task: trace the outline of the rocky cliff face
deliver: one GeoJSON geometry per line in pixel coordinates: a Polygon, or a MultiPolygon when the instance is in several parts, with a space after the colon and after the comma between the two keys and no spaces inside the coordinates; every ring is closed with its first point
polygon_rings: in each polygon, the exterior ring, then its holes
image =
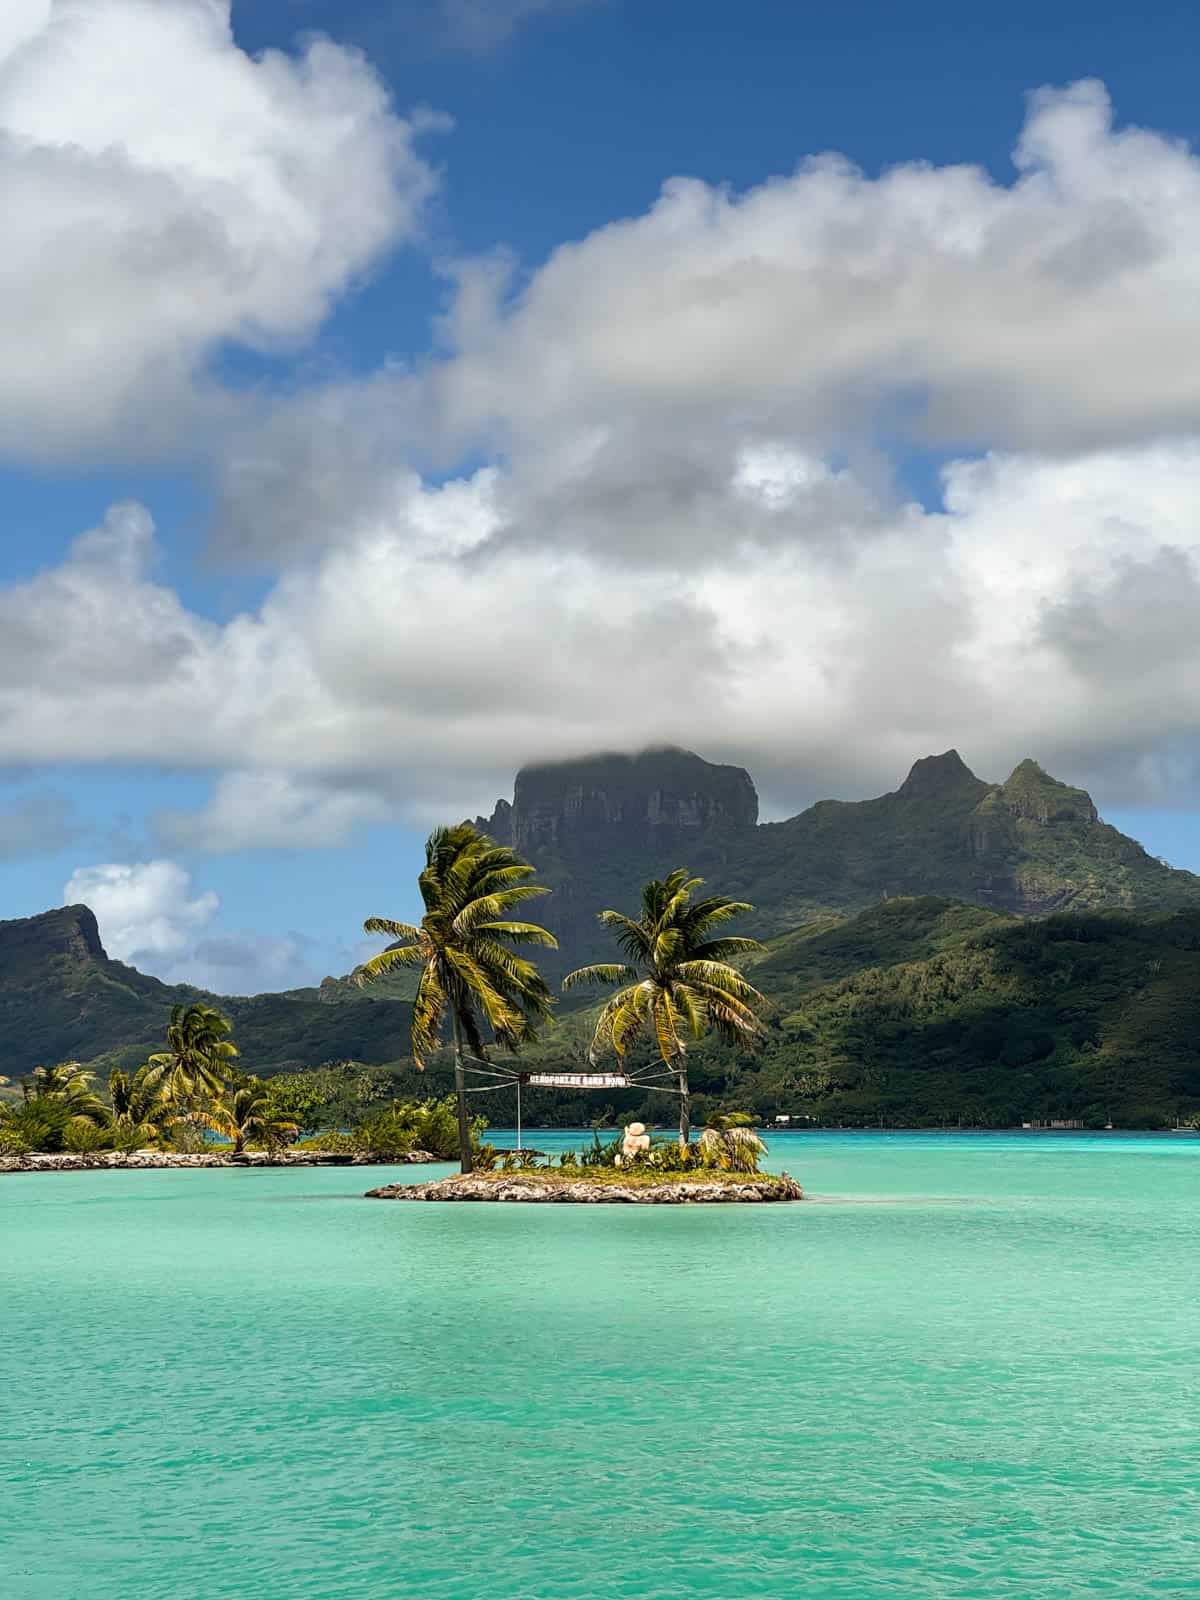
{"type": "Polygon", "coordinates": [[[87,906],[76,905],[55,910],[33,917],[0,922],[0,970],[10,976],[28,966],[36,967],[47,961],[64,958],[74,963],[106,959],[95,916],[87,906]]]}
{"type": "Polygon", "coordinates": [[[1021,915],[1043,915],[1057,910],[1112,908],[1172,909],[1200,903],[1200,878],[1168,868],[1100,819],[1089,795],[1050,776],[1033,760],[1022,761],[1002,784],[976,777],[955,749],[917,760],[898,790],[859,802],[823,801],[785,822],[757,827],[757,798],[749,775],[741,768],[713,766],[690,752],[667,749],[524,769],[517,777],[514,798],[478,824],[534,862],[554,893],[538,908],[563,948],[546,962],[549,975],[613,955],[610,942],[596,924],[597,912],[607,907],[635,911],[642,881],[683,865],[704,878],[713,889],[749,900],[757,909],[747,930],[767,936],[794,927],[819,913],[857,911],[891,896],[941,895],[1021,915]]]}
{"type": "Polygon", "coordinates": [[[571,855],[597,848],[651,848],[682,843],[710,829],[733,830],[755,826],[759,801],[750,775],[740,767],[716,765],[682,749],[662,748],[631,755],[610,754],[522,769],[516,776],[513,804],[501,799],[491,817],[475,819],[494,839],[534,858],[546,852],[571,855]]]}

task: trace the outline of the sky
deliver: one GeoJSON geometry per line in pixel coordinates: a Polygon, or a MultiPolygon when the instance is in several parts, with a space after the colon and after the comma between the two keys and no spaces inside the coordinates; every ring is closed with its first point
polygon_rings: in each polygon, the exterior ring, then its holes
{"type": "Polygon", "coordinates": [[[4,917],[85,900],[111,953],[163,977],[237,994],[310,983],[359,959],[364,916],[411,916],[421,842],[430,825],[489,810],[522,762],[670,741],[751,769],[768,817],[895,788],[915,758],[954,746],[981,777],[999,780],[1024,756],[1091,790],[1104,815],[1177,864],[1200,869],[1200,316],[1200,170],[1195,7],[996,4],[648,0],[5,0],[0,34],[0,849],[4,917]]]}

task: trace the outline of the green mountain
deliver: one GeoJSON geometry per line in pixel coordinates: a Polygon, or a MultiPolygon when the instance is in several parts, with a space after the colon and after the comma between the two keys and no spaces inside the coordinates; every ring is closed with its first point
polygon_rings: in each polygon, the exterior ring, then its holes
{"type": "Polygon", "coordinates": [[[345,1058],[374,1063],[393,1060],[407,1052],[411,1006],[390,997],[352,1006],[321,998],[318,990],[233,998],[214,996],[186,986],[169,986],[105,955],[94,915],[86,906],[72,906],[31,918],[0,922],[0,1063],[6,1076],[15,1077],[39,1063],[68,1059],[137,1061],[161,1045],[172,1004],[202,999],[217,1005],[232,1018],[245,1065],[252,1070],[269,1072],[345,1058]]]}
{"type": "MultiPolygon", "coordinates": [[[[752,974],[769,1001],[767,1038],[752,1054],[701,1045],[691,1059],[699,1110],[716,1104],[830,1120],[917,1123],[961,1118],[998,1123],[1052,1117],[1161,1123],[1199,1106],[1200,877],[1171,869],[1099,819],[1089,797],[1024,761],[1002,785],[975,778],[955,752],[918,761],[898,791],[866,802],[823,801],[784,823],[758,824],[755,786],[742,768],[714,766],[686,750],[656,750],[527,769],[484,826],[531,858],[554,891],[538,910],[563,943],[548,975],[612,952],[595,916],[606,905],[633,908],[643,879],[685,863],[720,890],[755,903],[754,930],[769,941],[752,974]]],[[[13,1078],[41,1061],[135,1062],[160,1044],[172,1004],[202,997],[231,1015],[246,1066],[264,1073],[350,1060],[408,1071],[411,975],[363,990],[341,977],[292,993],[225,998],[164,984],[106,956],[92,912],[80,905],[0,925],[0,1069],[13,1078]]],[[[549,1092],[529,1097],[528,1119],[563,1122],[636,1110],[666,1120],[641,1094],[617,1094],[605,1105],[549,1092]]],[[[589,1033],[588,1011],[564,1006],[558,1023],[528,1056],[530,1066],[583,1062],[589,1033]]],[[[441,1064],[405,1087],[433,1093],[447,1080],[441,1064]]],[[[516,1109],[499,1093],[487,1102],[490,1116],[501,1121],[516,1109]]]]}
{"type": "MultiPolygon", "coordinates": [[[[718,1107],[823,1124],[913,1126],[952,1124],[1011,1126],[1026,1121],[1074,1119],[1093,1125],[1160,1127],[1200,1113],[1200,910],[1175,913],[1074,912],[1034,921],[930,896],[889,900],[846,920],[827,919],[774,940],[748,973],[767,998],[765,1039],[751,1052],[704,1041],[688,1051],[696,1118],[718,1107]]],[[[670,1124],[674,1104],[664,1096],[630,1090],[586,1101],[526,1092],[526,1120],[571,1123],[599,1114],[670,1124]]],[[[595,1008],[562,1016],[557,1029],[529,1052],[528,1064],[583,1063],[595,1008]]],[[[496,1095],[493,1113],[511,1118],[512,1108],[496,1095]]]]}
{"type": "Polygon", "coordinates": [[[1167,866],[1100,819],[1087,793],[1060,782],[1027,759],[1000,785],[977,779],[954,750],[918,761],[897,791],[862,802],[822,801],[785,822],[759,824],[753,780],[741,768],[712,765],[691,752],[665,748],[630,756],[604,756],[525,769],[517,776],[514,798],[477,823],[533,860],[554,892],[541,909],[543,920],[560,936],[561,954],[545,963],[553,975],[612,953],[594,917],[601,907],[633,908],[643,879],[682,864],[704,876],[714,889],[747,899],[757,908],[751,930],[767,937],[823,913],[854,913],[888,896],[936,894],[1023,916],[1041,916],[1064,909],[1173,909],[1200,905],[1200,877],[1167,866]]]}
{"type": "Polygon", "coordinates": [[[752,1056],[706,1046],[697,1053],[695,1085],[701,1091],[768,1116],[785,1113],[826,1122],[924,1124],[958,1120],[1001,1126],[1034,1119],[1077,1118],[1096,1125],[1155,1126],[1200,1113],[1200,909],[1169,913],[1069,912],[1037,921],[993,914],[933,897],[887,902],[841,925],[777,942],[750,974],[772,1001],[767,1039],[752,1056]]]}

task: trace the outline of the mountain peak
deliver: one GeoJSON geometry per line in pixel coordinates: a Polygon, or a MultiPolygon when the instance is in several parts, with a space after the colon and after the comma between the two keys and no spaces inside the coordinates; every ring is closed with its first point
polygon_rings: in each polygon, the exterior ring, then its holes
{"type": "Polygon", "coordinates": [[[967,767],[956,749],[951,749],[943,753],[919,759],[914,764],[898,793],[905,798],[926,799],[960,791],[969,786],[984,788],[984,784],[967,767]]]}
{"type": "Polygon", "coordinates": [[[1098,814],[1089,794],[1052,777],[1033,758],[1026,758],[1018,764],[1000,789],[1005,807],[1015,815],[1040,823],[1063,821],[1097,822],[1098,814]]]}
{"type": "Polygon", "coordinates": [[[35,951],[44,956],[67,956],[77,961],[107,961],[94,912],[85,905],[79,904],[55,909],[32,917],[0,922],[0,963],[17,963],[22,956],[35,951]]]}
{"type": "Polygon", "coordinates": [[[498,807],[486,830],[498,838],[503,832],[523,854],[546,847],[589,850],[617,842],[644,844],[692,835],[715,826],[752,827],[758,819],[758,797],[749,773],[740,767],[710,763],[691,751],[672,746],[660,746],[633,753],[606,752],[522,768],[516,777],[512,807],[498,807]]]}

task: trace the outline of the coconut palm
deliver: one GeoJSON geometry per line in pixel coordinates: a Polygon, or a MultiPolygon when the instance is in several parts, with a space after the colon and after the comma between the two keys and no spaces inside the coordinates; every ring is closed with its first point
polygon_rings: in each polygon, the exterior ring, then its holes
{"type": "Polygon", "coordinates": [[[26,1103],[36,1100],[53,1100],[63,1104],[71,1117],[78,1117],[100,1124],[106,1119],[106,1110],[103,1101],[93,1088],[97,1075],[86,1070],[76,1061],[67,1061],[56,1065],[35,1067],[29,1076],[21,1081],[22,1098],[26,1103]]]}
{"type": "Polygon", "coordinates": [[[726,1171],[745,1173],[757,1173],[759,1157],[766,1153],[767,1145],[752,1127],[753,1118],[743,1112],[711,1114],[698,1142],[705,1160],[726,1171]]]}
{"type": "Polygon", "coordinates": [[[0,1103],[0,1127],[9,1140],[24,1148],[45,1151],[57,1151],[67,1148],[93,1148],[100,1144],[109,1119],[107,1108],[93,1088],[95,1075],[85,1070],[75,1061],[37,1068],[20,1082],[21,1100],[18,1104],[0,1103]]]}
{"type": "Polygon", "coordinates": [[[180,1004],[173,1007],[167,1031],[167,1051],[150,1057],[148,1066],[162,1068],[169,1078],[172,1094],[184,1103],[193,1104],[205,1097],[219,1095],[232,1069],[227,1064],[239,1056],[238,1048],[230,1038],[231,1022],[214,1008],[199,1002],[187,1006],[180,1004]]]}
{"type": "Polygon", "coordinates": [[[132,1074],[121,1069],[115,1069],[110,1073],[108,1084],[113,1128],[118,1130],[122,1140],[131,1144],[155,1144],[162,1141],[165,1131],[175,1119],[176,1101],[173,1094],[169,1070],[163,1061],[156,1065],[148,1062],[132,1074]]]}
{"type": "Polygon", "coordinates": [[[754,908],[719,895],[693,900],[703,881],[679,867],[663,880],[652,880],[643,887],[641,916],[635,919],[612,910],[600,912],[600,922],[612,930],[627,960],[621,963],[596,964],[575,971],[564,978],[564,989],[588,982],[622,986],[605,1006],[597,1022],[589,1054],[593,1063],[610,1046],[621,1059],[630,1041],[643,1032],[652,1032],[664,1066],[676,1076],[680,1102],[679,1143],[686,1148],[691,1130],[685,1034],[697,1040],[710,1028],[726,1043],[750,1042],[764,1030],[751,1008],[764,999],[727,959],[763,948],[755,939],[717,933],[726,922],[754,908]]]}
{"type": "Polygon", "coordinates": [[[466,823],[433,831],[426,844],[426,866],[417,879],[425,911],[419,926],[373,917],[363,923],[366,933],[386,935],[398,942],[365,963],[355,975],[359,984],[409,966],[421,969],[412,1015],[412,1053],[418,1070],[439,1046],[447,1016],[452,1027],[461,1165],[464,1174],[472,1170],[470,1124],[465,1096],[466,1055],[487,1060],[487,1050],[480,1023],[485,1022],[496,1044],[513,1052],[536,1035],[537,1024],[551,1013],[551,994],[537,967],[510,947],[528,945],[557,948],[557,940],[541,926],[509,918],[516,906],[550,891],[527,881],[535,868],[466,823]]]}
{"type": "Polygon", "coordinates": [[[267,1086],[261,1079],[252,1076],[227,1083],[220,1094],[212,1098],[194,1114],[194,1121],[232,1141],[235,1155],[243,1153],[248,1141],[273,1149],[287,1142],[298,1133],[298,1125],[279,1114],[271,1102],[267,1086]]]}

